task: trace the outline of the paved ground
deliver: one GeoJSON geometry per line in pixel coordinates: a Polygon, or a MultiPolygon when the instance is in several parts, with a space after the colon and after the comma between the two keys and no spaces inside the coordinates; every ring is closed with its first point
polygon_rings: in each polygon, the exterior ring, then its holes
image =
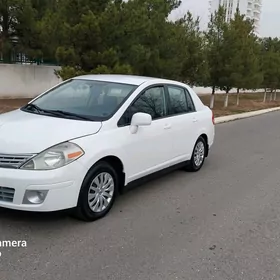
{"type": "Polygon", "coordinates": [[[2,256],[0,260],[0,279],[7,280],[67,280],[129,280],[173,280],[177,279],[206,280],[212,279],[219,280],[261,280],[280,279],[280,137],[279,128],[280,112],[276,112],[254,118],[218,125],[216,143],[203,169],[198,174],[190,174],[178,171],[158,180],[133,190],[121,197],[109,216],[95,223],[89,224],[73,220],[62,214],[38,215],[0,210],[0,239],[25,240],[29,243],[26,249],[2,249],[2,256]]]}

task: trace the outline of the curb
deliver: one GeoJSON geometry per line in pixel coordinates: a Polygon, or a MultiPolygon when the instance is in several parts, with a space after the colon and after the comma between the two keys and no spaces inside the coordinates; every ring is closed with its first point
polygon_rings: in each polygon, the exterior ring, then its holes
{"type": "Polygon", "coordinates": [[[264,114],[271,112],[278,111],[280,110],[280,107],[276,107],[272,108],[266,109],[254,111],[238,114],[226,116],[219,117],[215,118],[215,124],[225,123],[228,122],[241,119],[252,117],[264,114]]]}

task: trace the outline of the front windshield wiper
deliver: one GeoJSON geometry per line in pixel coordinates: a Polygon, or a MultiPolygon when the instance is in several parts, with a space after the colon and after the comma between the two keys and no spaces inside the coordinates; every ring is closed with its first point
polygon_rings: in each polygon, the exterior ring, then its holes
{"type": "Polygon", "coordinates": [[[44,111],[44,110],[39,107],[36,105],[32,103],[30,103],[26,105],[22,108],[26,109],[30,108],[35,109],[37,113],[40,113],[44,111]]]}
{"type": "Polygon", "coordinates": [[[73,113],[64,111],[62,110],[53,110],[43,109],[38,106],[34,104],[31,103],[26,105],[22,108],[26,109],[30,108],[35,109],[37,113],[41,114],[42,113],[46,113],[55,116],[64,117],[64,118],[68,116],[71,117],[73,117],[77,119],[84,120],[92,121],[93,120],[89,117],[88,117],[73,113]]]}
{"type": "Polygon", "coordinates": [[[77,114],[61,110],[44,110],[45,112],[58,116],[67,117],[65,116],[73,117],[77,119],[84,120],[92,121],[93,120],[89,117],[84,116],[77,114]]]}

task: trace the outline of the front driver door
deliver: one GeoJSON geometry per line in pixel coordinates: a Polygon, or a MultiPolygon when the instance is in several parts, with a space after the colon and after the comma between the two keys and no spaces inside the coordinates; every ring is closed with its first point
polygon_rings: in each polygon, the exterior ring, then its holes
{"type": "Polygon", "coordinates": [[[168,136],[170,132],[166,118],[166,94],[163,86],[153,86],[144,91],[128,108],[119,122],[119,132],[122,136],[122,147],[124,150],[125,157],[129,163],[126,169],[127,181],[129,182],[147,175],[159,170],[168,166],[168,155],[167,150],[170,139],[168,136]],[[149,113],[152,117],[152,124],[149,126],[140,126],[136,134],[132,134],[130,130],[130,123],[133,114],[138,112],[149,113]]]}

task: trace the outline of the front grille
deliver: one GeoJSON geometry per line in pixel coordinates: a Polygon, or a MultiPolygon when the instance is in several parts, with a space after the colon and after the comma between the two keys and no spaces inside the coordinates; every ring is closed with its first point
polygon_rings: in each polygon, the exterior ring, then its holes
{"type": "Polygon", "coordinates": [[[0,187],[0,201],[9,202],[13,202],[15,191],[15,189],[11,188],[4,187],[0,187]]]}
{"type": "Polygon", "coordinates": [[[25,155],[16,155],[0,154],[0,167],[5,168],[18,168],[23,164],[28,161],[28,160],[34,156],[35,155],[29,155],[31,154],[25,155]]]}

